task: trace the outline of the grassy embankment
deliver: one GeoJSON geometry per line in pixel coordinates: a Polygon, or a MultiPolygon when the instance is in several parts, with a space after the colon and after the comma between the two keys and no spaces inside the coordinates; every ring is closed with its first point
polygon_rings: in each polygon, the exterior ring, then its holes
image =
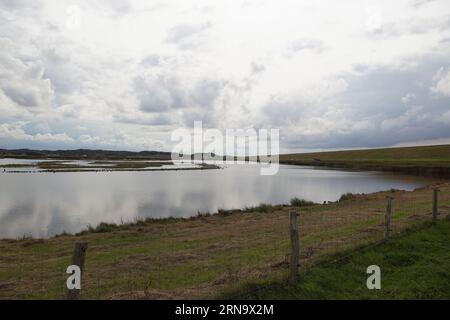
{"type": "Polygon", "coordinates": [[[392,299],[450,299],[450,220],[448,218],[434,225],[430,223],[395,236],[388,242],[351,252],[348,256],[336,261],[330,258],[315,266],[300,273],[300,280],[295,284],[289,284],[284,281],[271,279],[255,284],[249,284],[235,292],[229,292],[222,297],[243,297],[247,299],[392,299]],[[366,286],[367,277],[366,270],[369,265],[378,265],[381,270],[381,290],[368,290],[366,286]]]}
{"type": "Polygon", "coordinates": [[[386,171],[405,173],[409,174],[433,176],[441,178],[450,178],[450,145],[441,145],[437,146],[428,146],[359,150],[295,154],[281,155],[280,162],[285,164],[308,165],[341,168],[386,171]]]}
{"type": "MultiPolygon", "coordinates": [[[[65,235],[45,240],[24,239],[18,240],[0,240],[0,298],[38,299],[52,299],[64,297],[66,275],[65,270],[70,263],[74,242],[87,241],[89,245],[83,282],[82,297],[86,299],[93,298],[214,298],[232,292],[241,292],[246,283],[266,283],[268,278],[275,282],[286,277],[288,269],[286,256],[289,252],[289,228],[288,213],[292,206],[266,206],[245,210],[220,211],[217,215],[203,215],[190,219],[147,220],[118,226],[105,224],[82,233],[77,236],[65,235]]],[[[386,194],[394,194],[392,228],[393,234],[431,220],[431,189],[427,187],[411,192],[398,191],[348,196],[342,202],[323,205],[311,205],[296,201],[293,205],[303,205],[299,210],[301,261],[304,270],[329,257],[382,239],[385,201],[386,194]]],[[[345,273],[356,270],[356,265],[343,268],[329,287],[319,281],[322,276],[333,277],[334,270],[327,274],[325,269],[320,269],[305,282],[315,297],[330,297],[338,280],[346,289],[356,284],[355,275],[345,273]]],[[[424,253],[439,255],[440,250],[448,250],[448,241],[435,244],[440,248],[429,246],[428,250],[406,245],[392,248],[392,259],[400,264],[421,259],[424,264],[433,257],[424,253]]],[[[441,220],[450,214],[450,183],[440,184],[439,216],[441,220]]],[[[386,258],[376,252],[369,255],[371,263],[383,264],[386,258]]],[[[430,268],[427,273],[440,273],[430,284],[441,277],[441,267],[430,268]]],[[[403,283],[417,281],[413,274],[405,273],[403,283]]],[[[412,294],[419,294],[408,290],[417,290],[413,285],[404,289],[412,294]]],[[[282,297],[281,293],[273,290],[273,295],[282,297]]],[[[361,255],[361,264],[366,259],[361,255]]],[[[337,297],[346,297],[344,293],[337,297]]],[[[390,286],[384,279],[386,287],[390,286]]]]}

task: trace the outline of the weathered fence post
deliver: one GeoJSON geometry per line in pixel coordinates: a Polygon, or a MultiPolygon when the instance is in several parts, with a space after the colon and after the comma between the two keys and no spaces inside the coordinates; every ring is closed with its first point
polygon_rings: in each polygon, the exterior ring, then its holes
{"type": "Polygon", "coordinates": [[[297,214],[296,210],[290,210],[290,226],[291,248],[290,271],[290,282],[294,284],[297,280],[298,276],[299,254],[299,238],[297,220],[297,214]]]}
{"type": "Polygon", "coordinates": [[[434,224],[437,220],[438,210],[438,195],[439,189],[435,188],[433,190],[433,196],[432,213],[432,221],[434,224]]]}
{"type": "MultiPolygon", "coordinates": [[[[87,242],[76,242],[75,245],[72,260],[72,265],[78,266],[80,269],[81,273],[80,275],[82,279],[82,277],[84,268],[85,256],[87,250],[88,244],[87,242]]],[[[79,295],[80,293],[80,289],[71,289],[73,290],[68,289],[66,299],[69,300],[78,300],[79,295]]]]}
{"type": "Polygon", "coordinates": [[[387,202],[385,216],[385,225],[384,236],[384,240],[387,241],[389,240],[390,228],[391,217],[392,209],[392,201],[393,197],[391,196],[387,196],[387,202]]]}

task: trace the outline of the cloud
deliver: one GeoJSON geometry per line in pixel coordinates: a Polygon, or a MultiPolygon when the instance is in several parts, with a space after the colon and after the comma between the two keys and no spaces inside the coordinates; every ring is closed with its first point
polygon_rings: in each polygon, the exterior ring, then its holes
{"type": "Polygon", "coordinates": [[[159,55],[155,54],[150,54],[143,59],[141,63],[143,67],[151,67],[158,66],[160,63],[161,59],[159,55]]]}
{"type": "Polygon", "coordinates": [[[438,19],[426,18],[418,18],[404,19],[403,21],[399,21],[381,24],[378,28],[369,31],[369,34],[376,38],[382,38],[406,36],[415,35],[420,35],[427,34],[434,30],[446,30],[450,25],[450,16],[446,16],[438,19]]]}
{"type": "Polygon", "coordinates": [[[203,108],[214,108],[215,102],[219,96],[224,85],[218,80],[213,80],[200,77],[200,79],[192,79],[188,82],[184,81],[178,76],[174,74],[167,74],[163,73],[158,75],[152,74],[143,75],[139,76],[134,79],[134,90],[139,102],[139,109],[144,112],[153,113],[170,112],[178,109],[182,109],[198,107],[203,108]]]}
{"type": "Polygon", "coordinates": [[[178,25],[170,29],[167,36],[166,41],[170,43],[176,44],[180,49],[185,50],[197,48],[205,43],[206,32],[213,27],[211,22],[206,22],[204,23],[186,23],[178,25]]]}
{"type": "Polygon", "coordinates": [[[323,42],[319,40],[315,39],[308,38],[304,38],[302,39],[298,39],[293,42],[292,43],[290,47],[291,51],[297,52],[305,50],[311,50],[315,51],[319,53],[326,49],[323,42]]]}
{"type": "Polygon", "coordinates": [[[78,138],[79,141],[84,144],[89,144],[93,145],[97,144],[101,142],[101,138],[97,136],[93,137],[89,136],[91,135],[84,134],[82,136],[81,134],[78,138]]]}
{"type": "Polygon", "coordinates": [[[205,108],[209,108],[213,107],[216,100],[220,94],[221,88],[222,90],[222,85],[220,81],[203,79],[199,82],[195,86],[190,94],[190,96],[194,103],[199,106],[205,108]]]}
{"type": "Polygon", "coordinates": [[[448,124],[450,119],[449,100],[445,95],[431,95],[429,87],[447,77],[447,68],[449,63],[444,56],[433,54],[418,57],[409,57],[398,66],[373,66],[366,68],[358,67],[356,73],[345,73],[328,80],[327,84],[321,83],[295,93],[273,96],[263,108],[263,126],[274,125],[281,128],[282,144],[285,148],[300,150],[307,146],[314,149],[369,147],[396,145],[413,141],[442,141],[450,138],[448,124]],[[436,67],[444,63],[446,67],[441,67],[436,74],[436,67]],[[411,58],[415,64],[408,63],[411,58]]]}
{"type": "Polygon", "coordinates": [[[0,6],[9,9],[17,9],[28,8],[32,9],[39,8],[42,6],[42,2],[39,0],[3,0],[0,2],[0,6]]]}
{"type": "Polygon", "coordinates": [[[416,98],[415,94],[411,93],[407,93],[406,95],[401,98],[401,102],[405,105],[407,106],[408,105],[413,102],[416,98]]]}
{"type": "Polygon", "coordinates": [[[54,95],[51,82],[50,80],[44,77],[44,67],[42,61],[37,60],[25,61],[14,55],[14,50],[13,45],[8,45],[9,40],[0,38],[0,43],[5,44],[4,48],[0,53],[0,64],[2,67],[0,74],[0,88],[6,96],[18,105],[24,107],[46,108],[50,106],[54,95]]]}
{"type": "Polygon", "coordinates": [[[411,0],[411,2],[412,6],[417,8],[422,7],[422,6],[436,1],[437,0],[411,0]]]}
{"type": "Polygon", "coordinates": [[[182,108],[186,106],[185,97],[185,93],[177,78],[172,76],[159,75],[154,77],[146,77],[138,76],[134,81],[134,88],[139,101],[139,109],[145,112],[166,112],[176,108],[182,108]]]}
{"type": "Polygon", "coordinates": [[[123,123],[134,124],[149,126],[158,126],[169,125],[174,123],[174,119],[173,118],[166,114],[146,115],[133,116],[129,116],[121,114],[122,115],[116,115],[115,117],[115,121],[123,123]]]}
{"type": "Polygon", "coordinates": [[[5,124],[0,125],[0,140],[5,139],[9,139],[22,141],[41,142],[55,142],[62,143],[73,142],[73,139],[65,133],[59,133],[55,134],[49,133],[38,133],[33,135],[25,132],[24,127],[26,123],[24,122],[18,122],[5,124]]]}
{"type": "Polygon", "coordinates": [[[433,78],[434,85],[431,89],[432,92],[444,95],[445,96],[450,96],[450,67],[449,69],[448,67],[446,71],[442,66],[436,73],[433,78]]]}

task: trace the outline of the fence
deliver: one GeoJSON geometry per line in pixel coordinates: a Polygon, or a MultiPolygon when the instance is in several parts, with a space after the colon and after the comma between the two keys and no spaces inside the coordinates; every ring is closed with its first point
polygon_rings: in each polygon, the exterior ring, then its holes
{"type": "Polygon", "coordinates": [[[75,254],[73,249],[74,238],[70,236],[59,237],[43,243],[37,240],[16,244],[20,248],[2,260],[1,271],[12,272],[11,281],[0,282],[0,298],[52,298],[89,299],[130,299],[139,298],[158,299],[236,297],[245,297],[247,283],[257,284],[251,288],[262,288],[271,280],[288,279],[293,282],[302,280],[298,271],[305,270],[317,263],[340,257],[347,252],[371,244],[387,241],[397,233],[427,222],[435,222],[450,213],[450,184],[441,184],[440,191],[424,188],[412,192],[394,191],[364,195],[346,195],[339,201],[322,205],[300,207],[286,206],[261,206],[244,210],[219,211],[216,215],[200,215],[196,218],[179,221],[140,222],[133,225],[118,226],[115,232],[89,233],[76,239],[75,254]],[[81,291],[67,292],[66,283],[67,278],[66,269],[70,263],[82,266],[82,282],[81,291]]]}
{"type": "MultiPolygon", "coordinates": [[[[379,197],[371,195],[347,196],[349,199],[326,205],[290,209],[288,222],[281,218],[286,215],[284,208],[269,208],[277,219],[266,221],[268,212],[260,212],[260,217],[247,213],[228,213],[235,216],[233,222],[236,232],[230,231],[226,240],[218,243],[212,242],[196,247],[195,242],[202,239],[192,239],[190,234],[175,234],[171,237],[169,228],[165,229],[166,234],[158,249],[154,253],[154,258],[148,257],[148,268],[136,268],[120,274],[129,280],[127,290],[123,291],[124,286],[122,282],[122,294],[112,298],[132,298],[147,297],[151,298],[206,297],[221,289],[239,292],[242,282],[248,280],[256,281],[275,274],[287,275],[291,282],[299,281],[299,268],[307,267],[323,257],[327,257],[370,244],[388,241],[393,234],[427,221],[436,222],[439,216],[438,197],[438,188],[431,192],[411,193],[399,191],[394,191],[387,195],[384,202],[379,197]],[[257,225],[262,234],[254,234],[252,224],[257,225]],[[147,286],[142,286],[144,278],[148,277],[147,286]],[[290,237],[286,236],[288,232],[281,232],[283,228],[290,231],[290,237]],[[205,248],[205,256],[201,257],[201,248],[205,248]],[[184,282],[186,286],[179,288],[175,287],[184,282]],[[228,248],[221,247],[214,251],[215,247],[224,245],[228,248]],[[129,277],[130,272],[134,273],[134,277],[129,277]],[[133,285],[131,278],[137,281],[133,285]],[[213,276],[221,273],[219,277],[213,276]],[[431,203],[431,208],[426,207],[431,203]]],[[[210,232],[214,234],[214,230],[222,217],[206,217],[212,225],[210,232]]],[[[194,222],[189,231],[195,232],[198,224],[194,222]]],[[[114,267],[119,268],[121,262],[117,261],[114,267]]],[[[92,277],[88,270],[86,277],[92,277]]],[[[115,280],[121,279],[115,273],[115,280]]]]}

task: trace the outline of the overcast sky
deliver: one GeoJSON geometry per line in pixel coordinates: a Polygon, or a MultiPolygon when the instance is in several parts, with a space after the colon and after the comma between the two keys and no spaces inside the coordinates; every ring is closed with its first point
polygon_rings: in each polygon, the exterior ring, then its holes
{"type": "Polygon", "coordinates": [[[237,0],[173,1],[90,0],[86,1],[0,0],[0,148],[92,148],[142,150],[171,150],[170,134],[174,129],[193,126],[195,120],[202,120],[206,128],[280,128],[282,152],[322,149],[334,149],[450,142],[450,4],[448,0],[330,1],[237,0]]]}

